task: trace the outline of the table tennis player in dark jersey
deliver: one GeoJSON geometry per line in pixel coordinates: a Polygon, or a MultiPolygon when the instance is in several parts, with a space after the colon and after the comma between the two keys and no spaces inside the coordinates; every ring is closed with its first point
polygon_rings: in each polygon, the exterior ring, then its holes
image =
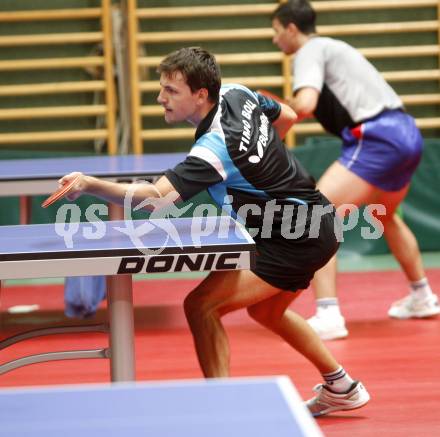
{"type": "MultiPolygon", "coordinates": [[[[233,84],[221,86],[220,70],[213,55],[197,46],[178,50],[165,57],[159,67],[161,90],[157,100],[165,110],[164,119],[170,124],[186,121],[196,127],[195,141],[186,159],[169,171],[154,184],[140,184],[135,188],[134,201],[140,203],[147,198],[176,201],[188,199],[206,189],[217,204],[245,223],[255,239],[258,255],[253,270],[213,271],[185,298],[184,309],[192,333],[199,362],[205,377],[225,377],[229,375],[229,353],[228,338],[221,321],[223,315],[245,307],[252,318],[281,337],[313,364],[323,377],[323,383],[315,387],[317,395],[306,402],[309,409],[315,417],[335,411],[359,408],[369,401],[369,394],[360,382],[353,380],[333,356],[305,320],[288,307],[303,289],[307,288],[315,272],[333,256],[338,246],[338,225],[333,206],[316,188],[313,180],[286,148],[280,139],[297,118],[290,108],[239,85],[233,84]]],[[[73,200],[82,193],[88,193],[122,205],[130,186],[83,175],[68,197],[73,200]]],[[[59,181],[64,184],[79,173],[74,172],[59,181]]]]}

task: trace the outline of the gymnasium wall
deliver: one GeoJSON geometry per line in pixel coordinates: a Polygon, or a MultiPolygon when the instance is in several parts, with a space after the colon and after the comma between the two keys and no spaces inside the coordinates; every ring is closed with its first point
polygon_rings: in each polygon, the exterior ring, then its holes
{"type": "MultiPolygon", "coordinates": [[[[433,28],[403,31],[379,32],[335,30],[335,27],[374,25],[379,23],[432,22],[439,21],[438,10],[434,2],[420,1],[421,7],[384,8],[334,10],[324,9],[318,13],[318,27],[325,30],[331,28],[331,34],[363,49],[410,46],[429,47],[439,46],[439,31],[433,28]]],[[[225,34],[236,29],[261,29],[262,33],[270,27],[269,13],[231,16],[170,17],[138,20],[138,31],[156,36],[155,32],[193,31],[223,29],[225,34]]],[[[182,41],[147,42],[139,46],[148,57],[160,56],[183,45],[201,45],[217,54],[243,54],[274,53],[278,51],[268,37],[254,39],[182,41]]],[[[0,45],[0,65],[3,60],[77,57],[99,55],[99,43],[84,42],[78,44],[0,45]]],[[[0,70],[0,86],[50,82],[91,81],[102,79],[100,68],[79,68],[43,69],[28,71],[0,70]]],[[[13,22],[1,21],[0,37],[46,33],[92,33],[99,30],[99,19],[84,19],[41,22],[13,22]]],[[[0,110],[16,107],[61,106],[85,106],[100,102],[102,95],[99,91],[42,95],[0,95],[0,110]]],[[[51,120],[39,118],[22,120],[0,119],[0,133],[53,131],[94,130],[100,117],[67,117],[51,120]]],[[[400,95],[422,96],[435,93],[431,100],[409,105],[408,109],[414,116],[440,120],[439,77],[430,76],[419,80],[409,79],[393,80],[392,85],[400,95]]],[[[439,66],[438,50],[416,56],[374,55],[369,59],[382,73],[420,71],[421,76],[428,71],[434,72],[439,66]]],[[[107,153],[106,144],[90,140],[30,144],[9,144],[0,140],[0,149],[21,151],[25,154],[27,150],[66,151],[77,153],[107,153]]],[[[1,0],[0,12],[35,10],[49,10],[59,8],[98,8],[102,0],[68,0],[61,2],[54,0],[1,0]]],[[[276,5],[279,1],[255,0],[136,0],[137,9],[202,6],[235,5],[276,5]]],[[[274,77],[283,75],[281,63],[276,61],[254,63],[244,61],[240,63],[225,63],[222,67],[223,77],[274,77]]],[[[144,152],[177,151],[187,150],[188,138],[173,137],[169,139],[165,136],[143,141],[144,152]]],[[[141,118],[145,130],[162,128],[166,131],[177,130],[187,125],[166,126],[160,113],[141,118]]],[[[154,106],[158,91],[153,90],[141,93],[141,104],[154,106]]],[[[155,81],[158,77],[153,66],[141,68],[143,79],[155,81]]],[[[440,128],[432,127],[422,129],[425,138],[440,138],[440,128]]],[[[295,144],[302,146],[310,135],[298,128],[295,144]]],[[[112,0],[114,7],[125,9],[128,0],[112,0]]],[[[315,7],[331,3],[357,3],[313,0],[315,7]]],[[[267,86],[275,93],[282,94],[282,86],[267,86]]]]}
{"type": "MultiPolygon", "coordinates": [[[[0,62],[12,62],[16,60],[77,58],[98,54],[100,44],[81,42],[77,44],[69,43],[26,44],[1,42],[0,49],[0,62]]],[[[41,68],[29,70],[23,69],[12,70],[1,65],[0,72],[0,87],[17,85],[55,83],[59,84],[100,79],[101,71],[96,68],[41,68]]],[[[90,33],[99,31],[99,19],[44,20],[15,21],[0,20],[0,39],[36,35],[90,33]]],[[[64,106],[88,106],[100,99],[100,92],[82,92],[44,93],[29,92],[9,93],[2,89],[0,100],[0,109],[51,107],[64,106]]],[[[22,119],[0,118],[0,134],[60,131],[93,130],[96,126],[96,117],[71,117],[67,116],[50,119],[37,117],[22,119]]],[[[53,10],[58,9],[93,8],[100,6],[101,0],[65,0],[61,2],[56,0],[0,0],[0,13],[53,10]]],[[[90,140],[72,141],[65,140],[58,142],[39,142],[35,145],[30,142],[17,144],[1,141],[0,149],[18,153],[23,157],[27,156],[28,151],[51,151],[56,154],[66,151],[85,154],[95,152],[95,142],[90,140]]]]}

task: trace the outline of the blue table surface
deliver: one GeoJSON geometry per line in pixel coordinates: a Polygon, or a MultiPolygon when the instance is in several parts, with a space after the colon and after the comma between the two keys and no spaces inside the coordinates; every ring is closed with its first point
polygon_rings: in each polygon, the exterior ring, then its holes
{"type": "Polygon", "coordinates": [[[286,393],[275,380],[249,381],[243,380],[236,382],[232,380],[216,380],[188,383],[168,383],[105,385],[15,390],[0,390],[0,436],[65,437],[71,436],[96,437],[106,436],[197,437],[249,437],[271,436],[282,437],[316,436],[320,434],[315,424],[302,420],[301,416],[307,415],[302,406],[299,397],[294,399],[299,405],[292,409],[292,399],[286,400],[286,393]],[[310,425],[308,432],[303,429],[310,425]]]}
{"type": "Polygon", "coordinates": [[[154,175],[161,174],[166,170],[173,167],[184,160],[187,154],[185,153],[160,153],[156,154],[132,155],[107,156],[93,156],[32,159],[0,160],[0,181],[8,181],[28,179],[50,179],[57,178],[74,171],[78,171],[98,177],[110,176],[120,177],[138,175],[154,175]]]}
{"type": "Polygon", "coordinates": [[[124,221],[116,221],[92,223],[84,222],[66,225],[62,224],[47,224],[4,226],[0,226],[0,261],[9,259],[13,256],[33,256],[37,254],[39,258],[43,258],[45,254],[54,254],[58,257],[81,255],[83,251],[102,251],[108,254],[139,248],[154,249],[165,247],[164,254],[168,251],[181,249],[188,253],[188,248],[201,249],[211,246],[224,246],[231,250],[237,250],[245,245],[249,246],[254,244],[248,240],[243,232],[243,228],[228,216],[216,217],[182,218],[124,221]],[[62,231],[56,229],[57,225],[65,230],[64,226],[79,226],[72,237],[73,247],[67,248],[62,231]],[[102,227],[99,232],[100,238],[90,238],[87,232],[96,232],[96,225],[102,227]],[[129,237],[136,234],[133,230],[140,231],[137,238],[129,237]]]}

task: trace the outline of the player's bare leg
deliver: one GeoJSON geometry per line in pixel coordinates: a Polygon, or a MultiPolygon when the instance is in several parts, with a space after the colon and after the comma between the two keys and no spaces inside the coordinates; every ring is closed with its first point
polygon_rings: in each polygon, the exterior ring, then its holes
{"type": "Polygon", "coordinates": [[[337,293],[337,258],[336,253],[323,268],[316,272],[312,282],[315,290],[315,294],[316,298],[336,297],[337,293]]]}
{"type": "Polygon", "coordinates": [[[314,387],[317,395],[307,401],[306,405],[314,416],[319,416],[334,411],[355,409],[364,405],[369,401],[370,397],[367,391],[359,381],[355,381],[348,375],[343,367],[338,364],[315,332],[303,318],[287,307],[300,293],[291,293],[284,291],[272,297],[248,307],[248,313],[258,322],[280,336],[289,344],[314,364],[322,374],[325,382],[314,387]]]}
{"type": "Polygon", "coordinates": [[[438,297],[432,292],[424,270],[420,250],[416,239],[413,233],[405,223],[395,212],[396,208],[404,198],[409,188],[409,185],[397,192],[382,192],[378,198],[380,203],[382,203],[386,206],[387,214],[382,221],[384,226],[384,235],[390,249],[394,256],[401,266],[410,284],[410,293],[402,299],[392,304],[388,312],[391,317],[402,319],[411,318],[421,318],[434,316],[440,314],[440,307],[438,301],[438,297]]]}
{"type": "Polygon", "coordinates": [[[378,202],[384,205],[388,214],[381,219],[384,227],[384,236],[392,253],[401,266],[405,274],[410,282],[417,281],[425,277],[425,273],[419,248],[417,241],[413,233],[400,217],[395,212],[400,203],[404,200],[410,186],[408,185],[397,192],[381,192],[378,197],[378,202]]]}
{"type": "Polygon", "coordinates": [[[203,374],[207,377],[224,377],[229,375],[229,345],[226,333],[220,319],[224,314],[247,306],[278,293],[279,290],[271,286],[260,279],[250,271],[228,271],[226,272],[213,272],[186,297],[184,304],[185,313],[194,339],[196,351],[203,374]]]}
{"type": "MultiPolygon", "coordinates": [[[[384,205],[386,213],[385,217],[378,216],[384,225],[384,235],[391,251],[401,266],[409,282],[411,287],[422,287],[423,294],[428,300],[428,310],[424,307],[419,314],[435,315],[440,312],[436,298],[433,294],[426,279],[419,248],[414,235],[408,227],[395,213],[397,208],[408,192],[408,185],[397,192],[386,192],[368,183],[336,161],[327,170],[318,182],[318,187],[343,214],[342,205],[351,204],[358,206],[372,204],[380,204],[384,205]],[[345,189],[350,186],[350,190],[345,189]]],[[[334,259],[316,273],[313,283],[317,305],[317,313],[308,321],[323,339],[332,339],[343,338],[348,335],[345,325],[345,321],[340,311],[337,298],[336,281],[336,260],[334,259]]],[[[394,317],[391,309],[389,314],[394,317]]]]}
{"type": "MultiPolygon", "coordinates": [[[[345,168],[343,165],[336,161],[325,172],[317,183],[317,187],[335,206],[340,214],[344,215],[343,205],[352,205],[359,206],[373,200],[375,197],[376,188],[345,168]],[[350,190],[346,189],[350,186],[350,190]]],[[[315,290],[315,294],[317,298],[336,297],[336,256],[330,260],[328,264],[316,272],[313,283],[315,290]]]]}
{"type": "MultiPolygon", "coordinates": [[[[325,266],[315,273],[314,279],[312,282],[315,293],[317,308],[316,314],[308,320],[309,323],[321,338],[325,340],[343,338],[347,336],[348,332],[345,325],[345,321],[340,311],[337,295],[336,281],[337,275],[337,264],[336,255],[325,266]]],[[[339,214],[344,215],[345,212],[344,205],[353,206],[358,206],[370,200],[374,199],[376,189],[371,185],[347,169],[337,161],[327,169],[318,182],[318,188],[338,209],[339,214]],[[346,190],[348,186],[351,190],[346,190]]]]}
{"type": "Polygon", "coordinates": [[[337,362],[314,331],[304,319],[293,311],[287,308],[291,302],[299,296],[300,292],[294,292],[282,291],[275,295],[248,307],[247,311],[252,318],[281,337],[297,351],[313,363],[322,374],[334,372],[339,366],[337,362]]]}
{"type": "Polygon", "coordinates": [[[286,308],[298,294],[278,290],[270,286],[249,271],[235,271],[231,272],[214,272],[191,293],[185,301],[185,310],[194,338],[197,354],[205,377],[224,377],[229,375],[229,348],[227,336],[220,319],[222,315],[247,305],[249,314],[260,323],[282,337],[289,344],[312,362],[322,375],[324,383],[316,386],[317,395],[305,402],[312,415],[322,415],[332,411],[347,410],[358,408],[366,404],[370,397],[362,383],[353,380],[343,367],[339,365],[330,352],[303,318],[286,308]]]}
{"type": "Polygon", "coordinates": [[[282,292],[278,289],[271,286],[249,271],[232,271],[230,272],[213,272],[185,299],[184,308],[194,339],[196,350],[201,368],[206,377],[223,377],[229,375],[229,346],[227,336],[220,319],[224,315],[239,308],[250,307],[250,314],[255,318],[280,335],[292,346],[309,359],[323,373],[337,369],[337,363],[314,332],[300,316],[291,314],[284,315],[286,308],[295,297],[294,293],[282,292]],[[265,311],[265,306],[275,313],[270,316],[264,315],[265,311]]]}

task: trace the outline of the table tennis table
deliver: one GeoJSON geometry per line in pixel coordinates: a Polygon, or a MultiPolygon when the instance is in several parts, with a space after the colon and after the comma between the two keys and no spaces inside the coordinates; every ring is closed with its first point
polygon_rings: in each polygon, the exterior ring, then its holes
{"type": "Polygon", "coordinates": [[[58,179],[65,175],[74,171],[80,171],[86,174],[113,181],[133,182],[139,180],[145,180],[153,182],[168,169],[173,167],[185,159],[186,153],[160,153],[156,154],[133,155],[66,157],[27,159],[0,160],[0,196],[20,196],[20,224],[29,223],[30,209],[30,196],[52,193],[58,186],[58,179]]]}
{"type": "Polygon", "coordinates": [[[322,437],[321,431],[303,404],[294,386],[286,375],[276,377],[174,381],[128,384],[70,386],[66,387],[0,390],[0,436],[18,437],[105,437],[142,437],[146,436],[157,437],[265,437],[269,436],[284,437],[322,437]]]}
{"type": "MultiPolygon", "coordinates": [[[[255,261],[255,244],[243,226],[228,216],[197,217],[143,220],[84,222],[75,224],[75,233],[66,238],[65,223],[0,226],[0,280],[54,277],[107,275],[108,327],[98,328],[109,332],[109,348],[90,351],[78,351],[56,352],[25,357],[0,365],[0,374],[24,365],[50,360],[82,358],[110,358],[111,381],[130,381],[135,379],[134,334],[132,287],[132,274],[143,273],[249,269],[255,261]]],[[[67,331],[69,327],[47,328],[16,335],[0,342],[0,349],[30,337],[67,331]]]]}

